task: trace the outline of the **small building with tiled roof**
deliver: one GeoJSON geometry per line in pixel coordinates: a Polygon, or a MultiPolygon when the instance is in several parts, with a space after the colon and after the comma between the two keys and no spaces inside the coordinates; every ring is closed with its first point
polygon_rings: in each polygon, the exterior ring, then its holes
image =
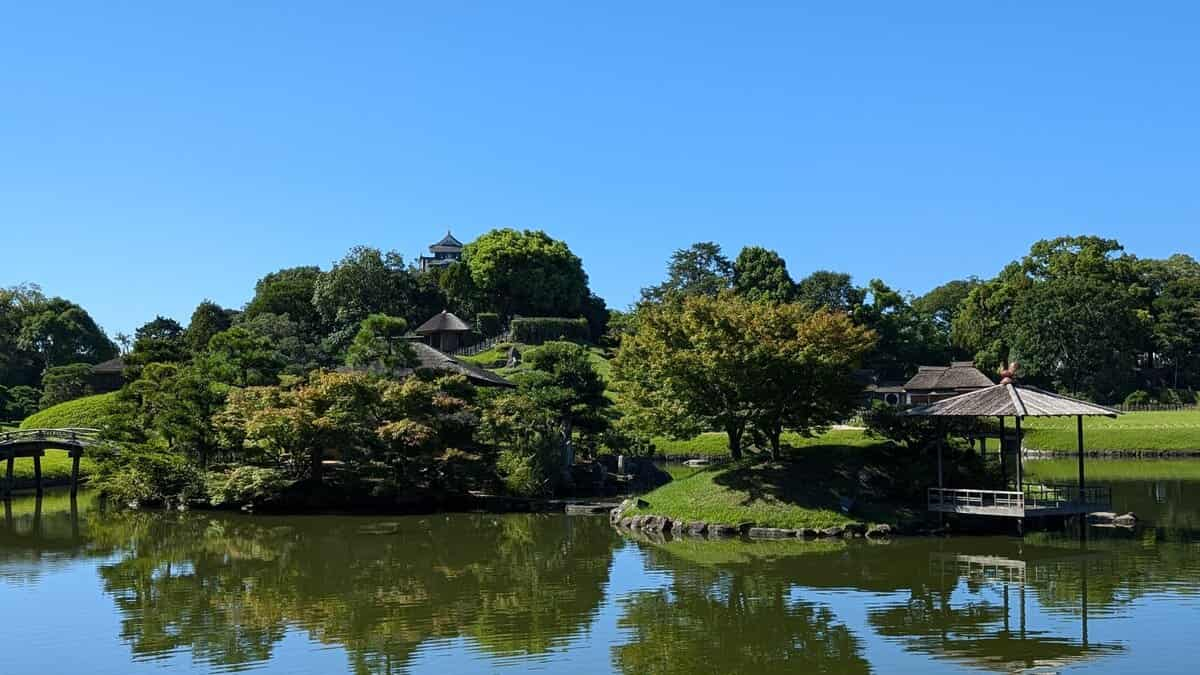
{"type": "Polygon", "coordinates": [[[421,271],[445,267],[461,260],[464,245],[451,234],[449,229],[445,236],[437,242],[429,246],[431,256],[419,256],[419,267],[421,271]]]}
{"type": "Polygon", "coordinates": [[[450,352],[458,348],[463,343],[463,338],[471,329],[468,324],[450,312],[443,310],[440,314],[436,315],[425,322],[414,331],[416,334],[425,338],[429,345],[444,352],[450,352]]]}
{"type": "Polygon", "coordinates": [[[975,367],[972,361],[956,361],[947,366],[920,366],[916,375],[904,384],[905,403],[909,405],[923,405],[969,392],[994,386],[994,382],[975,367]]]}
{"type": "Polygon", "coordinates": [[[105,393],[121,389],[125,383],[124,374],[127,366],[123,357],[117,357],[92,366],[89,378],[89,383],[94,393],[105,393]]]}

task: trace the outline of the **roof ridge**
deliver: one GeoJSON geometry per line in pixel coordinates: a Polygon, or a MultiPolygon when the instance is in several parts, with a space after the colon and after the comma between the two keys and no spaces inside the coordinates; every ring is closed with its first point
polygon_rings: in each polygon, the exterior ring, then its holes
{"type": "Polygon", "coordinates": [[[1005,383],[1005,385],[1014,405],[1015,416],[1024,417],[1028,415],[1028,411],[1021,398],[1015,386],[1011,383],[1005,383]]]}

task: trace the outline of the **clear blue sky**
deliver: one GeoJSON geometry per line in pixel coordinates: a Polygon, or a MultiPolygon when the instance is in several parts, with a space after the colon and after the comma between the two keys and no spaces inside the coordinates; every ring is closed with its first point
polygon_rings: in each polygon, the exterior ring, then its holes
{"type": "Polygon", "coordinates": [[[991,275],[1041,237],[1087,232],[1116,237],[1138,256],[1196,253],[1200,235],[1200,7],[1194,3],[898,3],[786,3],[803,6],[731,10],[704,3],[592,3],[351,3],[56,3],[8,3],[0,23],[0,286],[28,280],[84,304],[110,332],[128,331],[159,313],[185,319],[205,296],[232,307],[247,301],[258,276],[287,265],[328,264],[360,242],[416,256],[448,228],[465,241],[496,225],[544,229],[580,254],[596,290],[619,308],[661,277],[669,252],[698,240],[716,240],[732,255],[747,243],[779,249],[797,279],[818,267],[837,269],[920,293],[950,278],[991,275]]]}

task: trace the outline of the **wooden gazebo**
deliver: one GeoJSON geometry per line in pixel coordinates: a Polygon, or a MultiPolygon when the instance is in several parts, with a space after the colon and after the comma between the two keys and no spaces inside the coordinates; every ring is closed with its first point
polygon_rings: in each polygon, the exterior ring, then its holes
{"type": "MultiPolygon", "coordinates": [[[[1107,510],[1111,507],[1111,494],[1106,487],[1087,487],[1085,479],[1083,416],[1116,417],[1120,412],[1114,409],[1025,385],[1017,384],[1006,378],[1003,383],[908,410],[906,415],[934,417],[999,417],[1002,440],[1006,417],[1014,418],[1016,437],[1015,490],[947,489],[943,484],[941,447],[938,451],[938,486],[928,490],[928,507],[930,511],[1020,518],[1071,515],[1107,510]],[[1075,417],[1077,421],[1078,484],[1024,486],[1022,478],[1021,454],[1022,442],[1022,420],[1027,417],[1075,417]]],[[[1001,455],[1003,459],[1004,445],[1001,441],[1001,455]]]]}

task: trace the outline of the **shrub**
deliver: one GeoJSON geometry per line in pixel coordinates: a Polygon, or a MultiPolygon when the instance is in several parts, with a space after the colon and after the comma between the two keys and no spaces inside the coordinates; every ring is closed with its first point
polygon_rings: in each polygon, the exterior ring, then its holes
{"type": "Polygon", "coordinates": [[[501,330],[501,323],[499,315],[496,313],[486,312],[488,313],[480,313],[476,315],[476,323],[475,330],[484,338],[490,338],[500,334],[501,330]]]}
{"type": "Polygon", "coordinates": [[[181,455],[147,447],[127,446],[120,454],[102,461],[95,484],[102,498],[120,505],[127,505],[131,507],[184,505],[198,501],[204,497],[206,490],[202,476],[198,469],[181,455]]]}
{"type": "Polygon", "coordinates": [[[276,499],[294,483],[278,469],[252,466],[240,466],[223,472],[210,472],[205,479],[210,504],[214,506],[243,507],[258,506],[276,499]]]}
{"type": "Polygon", "coordinates": [[[1142,390],[1138,390],[1129,394],[1124,400],[1123,404],[1126,406],[1133,406],[1146,405],[1152,403],[1152,398],[1148,391],[1142,390]]]}
{"type": "Polygon", "coordinates": [[[514,319],[511,323],[513,338],[516,342],[534,345],[539,345],[548,341],[561,340],[585,342],[589,339],[590,333],[589,325],[586,319],[580,318],[533,317],[514,319]]]}
{"type": "Polygon", "coordinates": [[[558,446],[551,437],[533,436],[502,450],[497,459],[497,468],[502,476],[507,489],[514,494],[522,496],[543,496],[553,494],[558,486],[561,468],[561,460],[558,446]]]}
{"type": "Polygon", "coordinates": [[[65,402],[88,396],[94,393],[90,383],[90,378],[92,371],[92,366],[82,363],[77,363],[53,367],[47,370],[43,379],[43,390],[39,407],[46,408],[65,402]]]}
{"type": "Polygon", "coordinates": [[[88,427],[93,428],[104,428],[119,408],[118,391],[102,394],[88,396],[52,406],[28,417],[19,425],[23,429],[56,428],[88,427]]]}
{"type": "Polygon", "coordinates": [[[18,385],[6,389],[0,385],[0,420],[9,420],[20,421],[37,412],[40,395],[37,389],[27,385],[18,385]]]}

